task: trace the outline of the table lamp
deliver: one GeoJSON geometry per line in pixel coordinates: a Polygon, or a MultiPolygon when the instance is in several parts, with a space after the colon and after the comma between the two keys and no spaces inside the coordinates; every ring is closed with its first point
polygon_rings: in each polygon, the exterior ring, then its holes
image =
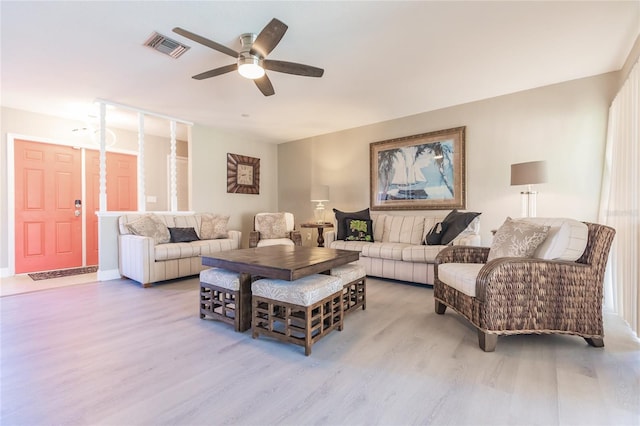
{"type": "Polygon", "coordinates": [[[521,191],[522,201],[522,217],[536,217],[536,200],[537,192],[532,190],[531,185],[547,182],[547,169],[545,161],[532,161],[534,162],[517,163],[511,165],[511,185],[527,185],[527,191],[521,191]]]}
{"type": "Polygon", "coordinates": [[[314,215],[316,223],[320,224],[324,223],[325,213],[325,207],[323,202],[329,201],[329,186],[325,185],[314,185],[311,189],[311,201],[317,203],[314,211],[314,215]]]}

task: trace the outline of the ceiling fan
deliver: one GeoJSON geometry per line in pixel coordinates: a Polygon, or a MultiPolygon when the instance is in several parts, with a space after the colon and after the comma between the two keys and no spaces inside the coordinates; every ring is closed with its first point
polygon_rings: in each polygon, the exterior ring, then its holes
{"type": "Polygon", "coordinates": [[[291,62],[265,59],[281,40],[288,28],[286,24],[275,18],[269,22],[257,36],[252,33],[245,33],[240,36],[242,48],[239,52],[179,27],[173,28],[174,32],[198,43],[238,59],[236,63],[210,70],[193,76],[194,79],[201,80],[220,75],[237,70],[243,77],[254,80],[255,84],[266,97],[275,94],[272,84],[265,72],[267,70],[308,77],[320,77],[325,73],[323,69],[308,65],[291,62]]]}

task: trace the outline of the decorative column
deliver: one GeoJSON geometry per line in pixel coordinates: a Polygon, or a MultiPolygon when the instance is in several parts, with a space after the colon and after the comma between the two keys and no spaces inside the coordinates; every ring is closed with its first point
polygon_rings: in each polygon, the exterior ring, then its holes
{"type": "Polygon", "coordinates": [[[100,101],[100,127],[99,131],[100,141],[99,168],[99,208],[100,212],[107,212],[107,198],[106,175],[106,104],[100,101]]]}
{"type": "Polygon", "coordinates": [[[174,212],[178,211],[177,184],[177,170],[176,163],[177,159],[176,148],[176,123],[173,119],[170,123],[171,150],[170,151],[170,211],[174,212]]]}
{"type": "Polygon", "coordinates": [[[138,146],[137,169],[138,200],[138,211],[142,212],[146,211],[145,179],[144,158],[144,115],[142,112],[138,112],[138,146]]]}

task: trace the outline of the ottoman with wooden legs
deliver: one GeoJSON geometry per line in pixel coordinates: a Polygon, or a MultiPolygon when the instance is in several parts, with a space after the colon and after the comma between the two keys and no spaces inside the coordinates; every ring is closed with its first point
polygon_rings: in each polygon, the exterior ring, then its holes
{"type": "Polygon", "coordinates": [[[210,268],[200,272],[200,319],[210,318],[230,324],[234,326],[235,331],[242,332],[248,330],[251,326],[251,302],[250,275],[230,271],[220,268],[210,268]]]}
{"type": "Polygon", "coordinates": [[[340,278],[322,274],[314,274],[292,281],[263,278],[255,281],[251,284],[252,296],[252,335],[254,339],[264,335],[282,341],[305,347],[305,355],[310,355],[312,345],[331,331],[335,329],[342,330],[343,324],[343,286],[340,278]]]}
{"type": "Polygon", "coordinates": [[[350,264],[342,265],[331,269],[330,275],[335,276],[341,279],[343,286],[343,292],[344,314],[354,311],[360,307],[364,310],[366,309],[366,271],[364,267],[351,262],[350,264]]]}

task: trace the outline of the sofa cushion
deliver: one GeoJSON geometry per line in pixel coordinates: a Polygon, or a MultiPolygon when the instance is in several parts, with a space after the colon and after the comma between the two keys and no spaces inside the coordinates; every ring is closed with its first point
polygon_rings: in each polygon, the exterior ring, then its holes
{"type": "Polygon", "coordinates": [[[441,250],[447,246],[441,245],[412,245],[403,249],[402,254],[402,259],[403,261],[419,263],[434,263],[436,257],[441,250]]]}
{"type": "Polygon", "coordinates": [[[287,225],[284,213],[263,213],[255,216],[255,228],[260,234],[260,240],[267,239],[278,239],[287,238],[288,234],[287,229],[287,225]]]}
{"type": "Polygon", "coordinates": [[[199,239],[195,230],[193,227],[189,227],[185,228],[181,227],[172,227],[168,228],[170,235],[170,242],[172,243],[189,242],[199,240],[199,239]]]}
{"type": "Polygon", "coordinates": [[[586,248],[588,237],[588,228],[586,224],[575,219],[561,218],[527,218],[521,220],[541,225],[549,226],[549,231],[545,240],[538,246],[533,255],[534,258],[549,260],[557,260],[576,261],[581,257],[586,248]]]}
{"type": "Polygon", "coordinates": [[[372,223],[373,231],[373,240],[381,242],[383,239],[384,225],[387,215],[381,214],[371,214],[372,223]]]}
{"type": "Polygon", "coordinates": [[[237,239],[226,238],[222,239],[218,239],[204,240],[194,241],[188,244],[194,247],[198,247],[200,252],[199,251],[199,255],[205,256],[222,251],[230,250],[239,248],[239,242],[237,239]]]}
{"type": "Polygon", "coordinates": [[[334,208],[333,210],[335,214],[337,229],[337,234],[336,239],[340,240],[344,240],[347,235],[347,230],[346,226],[345,219],[349,218],[354,219],[371,220],[369,208],[360,211],[354,212],[343,212],[339,210],[334,208]]]}
{"type": "Polygon", "coordinates": [[[437,266],[438,279],[449,286],[471,297],[476,297],[476,283],[477,275],[484,265],[485,264],[471,263],[444,263],[437,266]]]}
{"type": "Polygon", "coordinates": [[[373,242],[372,220],[366,220],[346,218],[345,220],[347,231],[347,235],[345,240],[350,241],[364,241],[373,242]]]}
{"type": "Polygon", "coordinates": [[[455,209],[445,217],[443,221],[446,225],[446,229],[443,233],[440,244],[447,245],[463,231],[467,228],[467,226],[481,213],[473,212],[460,212],[455,209]]]}
{"type": "Polygon", "coordinates": [[[411,244],[401,243],[374,242],[372,243],[365,243],[362,247],[361,256],[364,256],[372,258],[377,258],[395,260],[402,260],[402,251],[411,244]]]}
{"type": "Polygon", "coordinates": [[[194,243],[169,243],[167,244],[160,244],[155,246],[155,260],[158,261],[196,257],[201,254],[200,246],[194,243]]]}
{"type": "Polygon", "coordinates": [[[487,261],[502,257],[531,257],[537,248],[544,240],[548,234],[549,226],[538,225],[533,223],[520,220],[514,220],[507,216],[506,222],[496,231],[488,256],[487,261]]]}
{"type": "Polygon", "coordinates": [[[336,240],[330,243],[329,248],[334,249],[346,250],[355,251],[361,252],[363,247],[368,245],[372,243],[364,241],[354,241],[336,240]]]}
{"type": "Polygon", "coordinates": [[[166,225],[163,221],[154,214],[148,214],[142,216],[135,220],[126,224],[127,229],[135,235],[153,238],[155,244],[162,244],[169,243],[170,239],[170,234],[166,225]]]}
{"type": "Polygon", "coordinates": [[[385,220],[384,225],[384,229],[382,241],[392,243],[421,244],[423,240],[424,226],[425,219],[424,216],[411,216],[389,215],[385,220]]]}
{"type": "Polygon", "coordinates": [[[229,219],[229,215],[206,214],[201,214],[201,220],[199,238],[203,240],[224,238],[228,238],[228,232],[227,227],[229,219]]]}

